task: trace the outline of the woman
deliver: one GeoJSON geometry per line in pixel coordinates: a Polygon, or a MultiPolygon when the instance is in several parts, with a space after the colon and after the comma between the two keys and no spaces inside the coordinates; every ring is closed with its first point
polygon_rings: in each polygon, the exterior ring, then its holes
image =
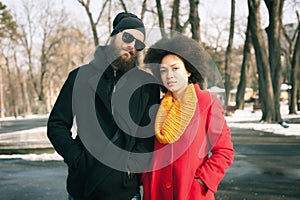
{"type": "Polygon", "coordinates": [[[142,175],[143,191],[143,200],[159,200],[163,199],[172,200],[187,200],[214,199],[214,195],[220,182],[225,175],[225,171],[233,162],[234,151],[229,128],[227,126],[225,121],[221,104],[217,97],[207,91],[201,90],[199,84],[204,83],[204,75],[209,61],[209,57],[203,49],[195,41],[184,36],[177,36],[170,39],[162,39],[152,46],[148,51],[144,61],[150,66],[154,63],[161,63],[154,66],[153,73],[159,75],[163,85],[168,90],[161,101],[159,109],[156,116],[155,125],[155,138],[154,155],[152,165],[150,169],[142,175]]]}

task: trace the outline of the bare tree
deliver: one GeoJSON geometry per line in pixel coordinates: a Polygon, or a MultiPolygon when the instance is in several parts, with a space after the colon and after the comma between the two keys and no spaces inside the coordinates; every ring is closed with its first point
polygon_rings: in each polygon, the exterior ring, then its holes
{"type": "MultiPolygon", "coordinates": [[[[11,40],[15,41],[16,37],[18,36],[17,33],[17,24],[11,13],[11,11],[7,9],[7,6],[0,1],[0,37],[1,47],[7,46],[2,44],[2,40],[11,40]]],[[[4,68],[5,64],[4,63],[3,68],[0,64],[0,117],[4,117],[5,110],[4,103],[5,105],[4,98],[4,68]]],[[[2,61],[1,57],[0,56],[0,61],[2,61]]],[[[2,55],[5,52],[1,52],[2,55]]],[[[3,57],[4,59],[4,54],[3,57]]]]}
{"type": "Polygon", "coordinates": [[[3,84],[4,86],[3,79],[4,76],[3,75],[2,65],[0,65],[0,116],[1,118],[5,117],[4,112],[4,89],[3,84]]]}
{"type": "Polygon", "coordinates": [[[200,18],[198,13],[199,9],[199,0],[189,0],[190,10],[189,19],[191,26],[192,38],[196,41],[200,43],[201,43],[200,30],[200,18]]]}
{"type": "Polygon", "coordinates": [[[289,108],[289,113],[292,114],[296,114],[296,110],[295,106],[297,102],[297,93],[299,94],[298,99],[298,110],[300,110],[300,98],[299,83],[300,55],[300,20],[298,12],[297,13],[298,21],[297,34],[297,38],[295,43],[292,61],[291,79],[292,91],[291,89],[289,108]]]}
{"type": "Polygon", "coordinates": [[[20,40],[21,46],[25,53],[26,65],[28,68],[30,82],[38,101],[32,101],[32,104],[35,104],[35,112],[42,113],[47,113],[49,106],[47,106],[48,98],[45,94],[48,82],[47,79],[52,77],[46,76],[52,66],[56,61],[58,50],[65,37],[64,33],[68,25],[67,22],[66,14],[63,9],[58,11],[50,4],[54,2],[49,2],[46,4],[39,4],[23,2],[23,16],[27,16],[22,20],[20,28],[21,33],[20,40]]]}
{"type": "Polygon", "coordinates": [[[259,88],[259,97],[262,109],[263,114],[261,120],[266,122],[271,123],[275,117],[274,102],[274,94],[273,90],[272,83],[270,68],[266,46],[264,37],[263,32],[261,29],[260,7],[260,0],[248,0],[248,4],[249,14],[248,19],[250,24],[251,36],[253,44],[255,51],[257,65],[259,88]]]}
{"type": "MultiPolygon", "coordinates": [[[[19,99],[17,95],[18,94],[17,89],[17,88],[14,83],[14,74],[11,67],[11,61],[9,55],[9,53],[5,55],[5,54],[0,55],[4,58],[5,62],[4,67],[5,65],[6,70],[6,74],[7,82],[9,90],[9,96],[7,97],[7,101],[8,99],[10,105],[6,111],[7,112],[13,114],[14,117],[16,118],[19,114],[18,110],[19,110],[18,104],[17,100],[19,99]]],[[[9,49],[6,50],[9,51],[9,49]]],[[[8,45],[10,45],[9,43],[8,45]]]]}
{"type": "Polygon", "coordinates": [[[162,9],[161,2],[160,0],[156,0],[156,5],[158,16],[159,26],[161,31],[162,37],[165,37],[166,35],[165,29],[164,16],[162,9]]]}
{"type": "Polygon", "coordinates": [[[20,103],[22,109],[21,112],[22,112],[24,116],[31,114],[32,114],[32,108],[28,95],[27,84],[27,80],[26,78],[27,74],[23,71],[21,66],[19,64],[18,59],[17,52],[15,49],[14,52],[13,58],[16,71],[17,81],[19,85],[21,93],[20,93],[22,101],[20,103]]]}
{"type": "Polygon", "coordinates": [[[64,34],[65,30],[64,24],[66,17],[65,12],[55,13],[50,9],[50,4],[48,4],[43,13],[42,11],[40,17],[41,24],[42,42],[41,42],[39,62],[40,67],[40,77],[39,84],[40,82],[39,96],[38,94],[39,100],[45,102],[45,93],[44,89],[46,83],[45,78],[51,63],[54,61],[57,55],[57,50],[62,42],[65,36],[64,34]],[[48,17],[52,15],[54,17],[48,17]]]}
{"type": "Polygon", "coordinates": [[[26,4],[27,3],[23,2],[23,9],[24,13],[22,14],[24,17],[24,22],[19,24],[20,30],[20,35],[19,40],[22,48],[24,49],[25,53],[24,58],[25,56],[26,61],[25,61],[27,66],[28,66],[29,77],[30,82],[33,87],[34,92],[38,95],[39,91],[38,90],[38,83],[36,82],[34,70],[34,64],[33,59],[34,61],[33,44],[33,39],[35,35],[36,31],[33,20],[34,16],[33,15],[34,5],[30,3],[26,4]]]}
{"type": "Polygon", "coordinates": [[[270,69],[272,80],[272,84],[274,95],[274,112],[273,120],[278,122],[282,122],[282,119],[280,111],[280,92],[281,92],[280,88],[282,79],[281,74],[282,69],[281,64],[281,42],[280,44],[282,21],[282,12],[284,0],[264,0],[265,3],[268,9],[269,17],[269,25],[266,30],[268,37],[269,62],[271,71],[270,69]]]}
{"type": "MultiPolygon", "coordinates": [[[[97,25],[98,25],[103,14],[104,10],[106,6],[109,1],[110,0],[105,0],[104,4],[103,4],[102,8],[99,13],[95,21],[94,19],[91,11],[90,4],[90,0],[78,0],[78,1],[84,8],[88,17],[92,31],[94,42],[95,47],[97,47],[99,44],[99,39],[97,29],[97,25]]],[[[123,1],[120,2],[123,3],[125,5],[123,1]]],[[[126,7],[125,8],[126,10],[126,7]]]]}
{"type": "Polygon", "coordinates": [[[287,43],[287,49],[283,49],[286,55],[288,62],[287,64],[292,66],[292,68],[289,74],[290,76],[290,80],[289,80],[291,85],[289,103],[289,113],[292,114],[296,114],[297,95],[297,91],[299,88],[298,83],[299,85],[297,76],[299,76],[298,72],[300,67],[296,64],[298,63],[297,59],[299,56],[299,54],[297,58],[297,54],[299,51],[299,41],[297,44],[298,37],[299,39],[300,25],[300,21],[298,12],[296,12],[296,13],[298,20],[298,24],[296,29],[292,35],[289,35],[289,34],[284,26],[282,24],[282,32],[287,43]]]}
{"type": "Polygon", "coordinates": [[[124,12],[128,12],[127,8],[123,0],[120,0],[120,2],[124,11],[124,12]]]}
{"type": "Polygon", "coordinates": [[[231,54],[233,42],[234,32],[235,13],[235,0],[231,0],[231,10],[230,25],[230,29],[228,43],[226,50],[225,59],[225,82],[226,100],[225,105],[228,106],[230,101],[230,97],[231,83],[230,78],[231,80],[231,66],[230,66],[232,62],[231,58],[231,54]]]}
{"type": "Polygon", "coordinates": [[[172,8],[172,13],[170,22],[171,30],[174,30],[180,33],[185,33],[187,27],[189,23],[189,19],[187,19],[181,26],[180,19],[180,0],[174,0],[173,3],[172,8]]]}
{"type": "Polygon", "coordinates": [[[141,14],[141,20],[143,21],[145,13],[146,13],[147,7],[147,0],[143,0],[141,14]]]}
{"type": "Polygon", "coordinates": [[[174,0],[173,2],[173,6],[171,19],[170,23],[171,27],[171,30],[175,30],[179,32],[182,32],[182,27],[180,23],[179,17],[180,15],[179,16],[180,10],[180,0],[174,0]]]}
{"type": "Polygon", "coordinates": [[[247,80],[247,73],[249,70],[250,63],[251,57],[251,48],[252,44],[251,41],[250,25],[248,20],[247,26],[245,43],[244,44],[243,57],[243,61],[242,61],[240,77],[239,83],[237,88],[236,99],[236,108],[239,109],[244,109],[244,98],[247,80]]]}
{"type": "MultiPolygon", "coordinates": [[[[228,20],[223,17],[214,17],[210,19],[207,21],[211,21],[207,24],[206,24],[202,30],[202,35],[204,36],[206,45],[209,46],[214,49],[214,53],[219,53],[217,52],[221,51],[224,47],[221,45],[224,44],[229,40],[224,38],[224,36],[227,31],[227,30],[230,25],[229,24],[221,23],[223,22],[227,22],[228,20]],[[213,33],[213,34],[211,33],[212,31],[213,33]]],[[[224,56],[223,59],[224,61],[224,56]]]]}

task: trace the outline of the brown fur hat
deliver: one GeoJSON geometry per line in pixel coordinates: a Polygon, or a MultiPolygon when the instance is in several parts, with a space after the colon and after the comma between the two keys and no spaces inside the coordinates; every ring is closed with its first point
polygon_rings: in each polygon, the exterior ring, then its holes
{"type": "Polygon", "coordinates": [[[178,34],[170,38],[163,38],[158,41],[149,48],[146,54],[144,59],[144,63],[149,67],[155,76],[160,77],[159,69],[159,65],[165,55],[171,54],[175,55],[181,58],[183,61],[187,70],[191,73],[189,80],[190,83],[197,83],[202,84],[206,76],[206,72],[209,64],[208,62],[212,61],[207,53],[201,45],[194,40],[182,35],[178,34]]]}

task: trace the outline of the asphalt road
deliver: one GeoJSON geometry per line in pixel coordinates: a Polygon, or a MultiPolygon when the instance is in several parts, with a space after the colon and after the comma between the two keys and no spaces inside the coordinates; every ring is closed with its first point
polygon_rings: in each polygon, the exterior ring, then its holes
{"type": "Polygon", "coordinates": [[[44,117],[44,118],[20,119],[14,120],[10,120],[0,121],[0,134],[3,133],[13,132],[23,130],[30,129],[38,127],[42,127],[46,126],[48,118],[49,117],[44,117]]]}
{"type": "Polygon", "coordinates": [[[232,129],[233,140],[236,152],[235,156],[235,160],[232,166],[228,171],[227,174],[219,186],[219,191],[216,195],[216,199],[229,200],[235,199],[240,200],[300,200],[300,136],[284,136],[250,130],[232,129]]]}
{"type": "MultiPolygon", "coordinates": [[[[231,129],[236,152],[235,156],[235,160],[219,187],[216,197],[217,200],[300,200],[300,137],[292,136],[283,136],[249,130],[234,129],[231,129]]],[[[66,165],[61,161],[27,161],[16,159],[0,159],[0,199],[11,200],[21,200],[25,199],[32,200],[67,200],[67,194],[65,188],[65,180],[67,173],[66,165]]]]}
{"type": "Polygon", "coordinates": [[[46,132],[46,128],[48,117],[46,116],[42,118],[29,118],[25,119],[5,120],[6,121],[0,120],[0,154],[15,154],[36,153],[42,153],[46,151],[53,150],[52,145],[47,137],[46,132]]]}

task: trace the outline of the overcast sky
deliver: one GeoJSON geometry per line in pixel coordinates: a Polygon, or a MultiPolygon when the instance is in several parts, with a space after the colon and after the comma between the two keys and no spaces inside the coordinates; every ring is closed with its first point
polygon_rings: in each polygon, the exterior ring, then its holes
{"type": "MultiPolygon", "coordinates": [[[[200,0],[199,12],[201,20],[201,31],[207,31],[207,35],[212,35],[217,33],[216,26],[222,30],[229,26],[230,12],[230,6],[231,0],[200,0]]],[[[236,25],[235,32],[239,32],[244,33],[246,28],[248,12],[247,4],[247,0],[236,0],[236,25]]],[[[73,14],[74,19],[82,21],[86,21],[88,24],[88,19],[83,7],[79,4],[77,0],[55,0],[59,6],[59,2],[63,3],[66,8],[69,12],[73,14]]],[[[288,23],[297,22],[295,11],[297,9],[300,13],[300,8],[296,8],[291,8],[288,3],[290,0],[285,1],[285,6],[283,20],[284,24],[288,23]]],[[[2,0],[3,3],[7,5],[10,10],[17,12],[18,6],[21,4],[22,0],[2,0]]],[[[262,26],[265,27],[268,25],[268,18],[267,11],[264,4],[261,0],[261,6],[262,26]]],[[[92,7],[95,13],[102,7],[97,0],[92,0],[92,7]]],[[[243,43],[244,38],[240,34],[235,36],[234,45],[239,45],[243,43]]],[[[228,36],[228,31],[222,34],[223,41],[219,41],[226,43],[228,36]]],[[[132,0],[129,2],[135,1],[140,3],[140,0],[132,0]]],[[[40,0],[45,2],[49,0],[47,0],[40,0]]],[[[129,0],[125,0],[125,4],[126,2],[129,0]]]]}

